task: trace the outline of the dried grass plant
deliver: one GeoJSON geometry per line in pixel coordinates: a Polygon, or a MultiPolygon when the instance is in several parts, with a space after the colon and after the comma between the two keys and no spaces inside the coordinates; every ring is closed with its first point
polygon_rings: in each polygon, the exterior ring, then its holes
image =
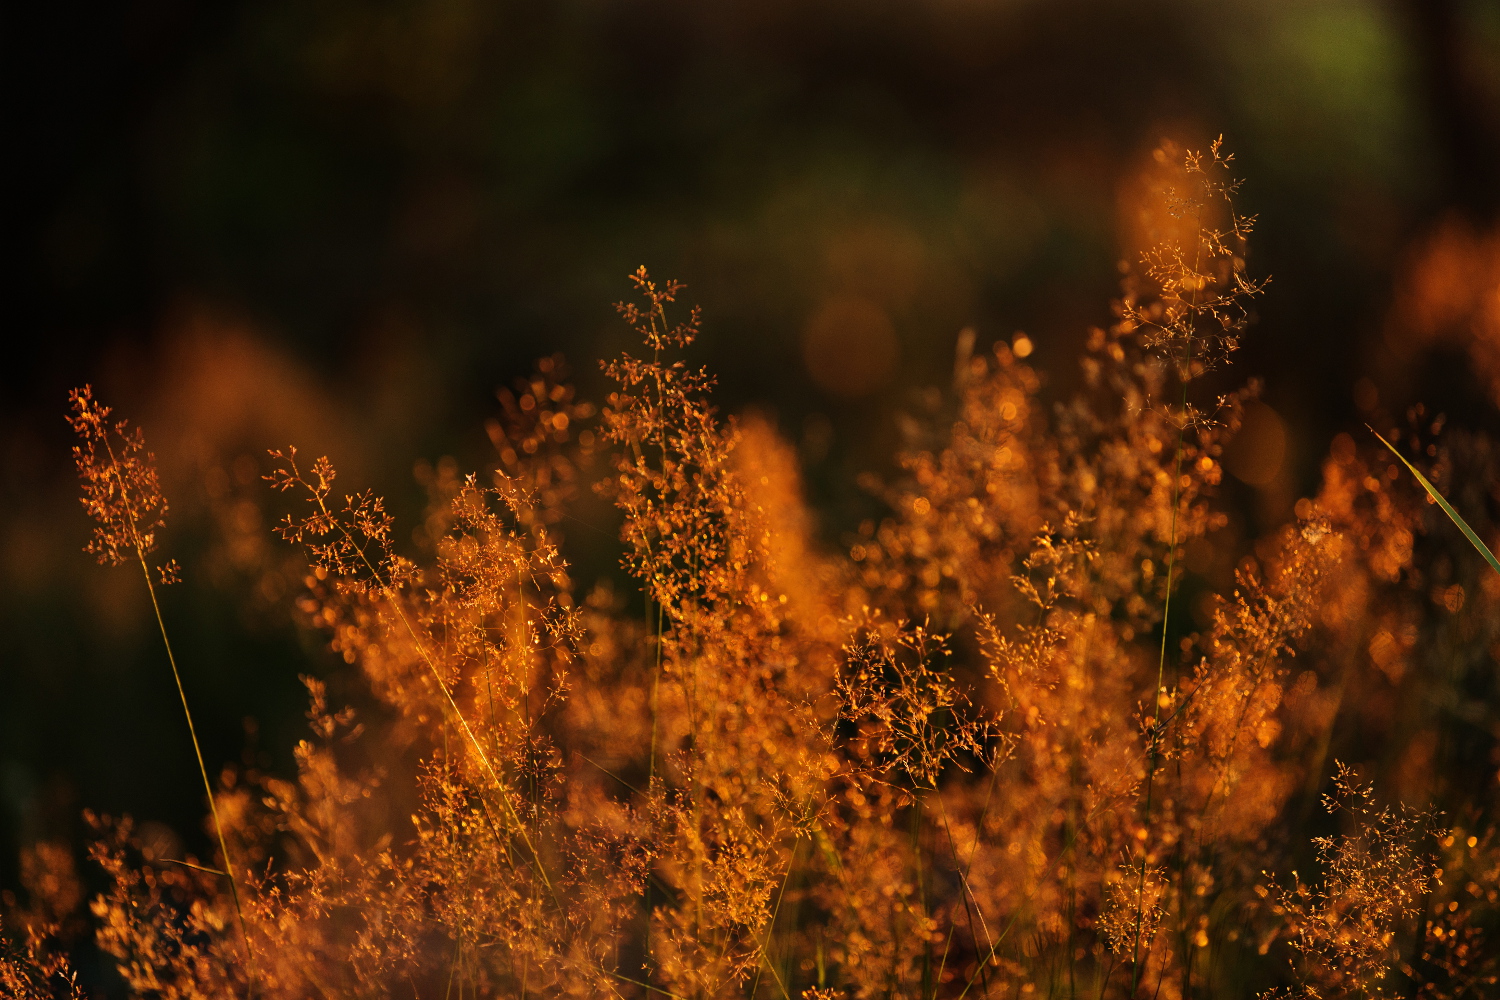
{"type": "MultiPolygon", "coordinates": [[[[1408,672],[1427,613],[1419,538],[1427,511],[1384,452],[1335,441],[1320,494],[1242,559],[1228,588],[1187,609],[1179,592],[1186,555],[1219,545],[1222,456],[1256,387],[1205,399],[1202,375],[1228,364],[1263,286],[1244,264],[1252,220],[1236,212],[1230,157],[1217,145],[1176,159],[1163,199],[1163,236],[1116,304],[1114,326],[1090,332],[1080,393],[1048,405],[1038,375],[1003,342],[989,356],[961,356],[952,406],[914,437],[894,480],[873,486],[890,513],[829,552],[814,539],[793,453],[764,421],[724,419],[711,404],[712,376],[687,361],[701,318],[677,306],[681,286],[639,273],[622,315],[644,346],[603,366],[616,387],[601,408],[576,400],[554,358],[504,399],[507,422],[493,428],[498,468],[464,478],[434,477],[426,557],[403,555],[380,497],[338,491],[332,464],[275,450],[268,480],[298,503],[279,533],[307,553],[306,590],[297,607],[384,710],[366,724],[308,677],[310,737],[297,745],[294,779],[240,769],[208,789],[218,858],[148,859],[128,819],[94,819],[106,889],[90,902],[95,937],[135,997],[528,997],[1091,998],[1494,996],[1499,849],[1482,802],[1454,829],[1434,812],[1381,805],[1370,786],[1339,764],[1324,819],[1308,810],[1330,769],[1334,718],[1357,708],[1360,686],[1408,672]],[[620,510],[622,559],[645,605],[575,584],[555,529],[599,461],[608,472],[594,487],[620,510]],[[1285,836],[1307,815],[1326,832],[1302,847],[1285,836]]],[[[82,389],[73,397],[86,504],[100,526],[90,547],[103,561],[147,564],[165,508],[145,444],[82,389]]],[[[16,943],[0,955],[0,988],[18,996],[80,995],[53,938],[79,895],[70,867],[57,859],[8,904],[16,943]]],[[[1469,581],[1469,616],[1493,623],[1500,587],[1469,581]]],[[[1495,629],[1471,624],[1454,642],[1484,643],[1495,629]]]]}

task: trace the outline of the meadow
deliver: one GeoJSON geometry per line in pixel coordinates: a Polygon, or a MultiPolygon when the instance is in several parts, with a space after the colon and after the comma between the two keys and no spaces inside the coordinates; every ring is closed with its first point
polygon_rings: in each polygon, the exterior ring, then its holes
{"type": "MultiPolygon", "coordinates": [[[[350,705],[331,699],[329,678],[306,675],[308,728],[293,776],[197,758],[214,857],[168,857],[125,816],[89,815],[103,891],[86,893],[71,852],[40,842],[22,856],[24,891],[5,895],[0,988],[16,998],[81,997],[68,956],[86,938],[110,957],[129,995],[144,998],[601,996],[655,998],[1189,998],[1484,997],[1500,992],[1500,842],[1495,834],[1496,718],[1492,649],[1500,636],[1500,574],[1486,562],[1484,499],[1498,481],[1490,443],[1419,407],[1379,427],[1328,441],[1319,490],[1296,501],[1294,519],[1238,546],[1226,542],[1225,463],[1260,388],[1234,361],[1269,284],[1249,255],[1255,220],[1239,213],[1233,160],[1218,144],[1157,154],[1148,250],[1125,277],[1109,328],[1090,329],[1075,392],[1050,393],[1023,335],[981,348],[971,331],[958,337],[952,385],[909,423],[897,474],[866,483],[883,511],[830,547],[815,532],[795,451],[764,416],[723,416],[692,350],[704,319],[680,285],[637,271],[618,310],[640,347],[603,363],[614,390],[597,403],[579,398],[555,357],[506,393],[491,467],[431,472],[428,508],[416,534],[327,461],[280,442],[266,457],[264,505],[289,511],[277,534],[307,562],[291,612],[342,659],[350,705]],[[619,512],[618,555],[633,587],[583,586],[557,533],[591,491],[619,512]],[[1380,751],[1345,761],[1346,732],[1380,751]]],[[[165,670],[178,671],[157,590],[190,585],[157,538],[169,511],[145,437],[82,387],[69,402],[93,554],[151,591],[165,670]]],[[[185,727],[192,729],[191,693],[177,679],[185,727]]]]}

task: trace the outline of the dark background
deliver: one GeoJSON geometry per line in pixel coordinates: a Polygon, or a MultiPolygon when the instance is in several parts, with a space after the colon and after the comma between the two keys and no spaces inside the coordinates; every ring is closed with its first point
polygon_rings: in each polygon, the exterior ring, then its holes
{"type": "MultiPolygon", "coordinates": [[[[1392,305],[1410,262],[1439,225],[1491,228],[1500,194],[1500,4],[1475,0],[1120,0],[797,0],[480,2],[468,0],[52,3],[8,4],[0,18],[5,181],[4,356],[0,377],[0,888],[14,888],[19,848],[41,837],[79,841],[79,810],[127,811],[178,833],[202,855],[201,796],[179,708],[137,575],[92,566],[67,451],[66,389],[85,382],[147,429],[175,509],[165,545],[186,573],[164,602],[210,762],[236,759],[251,745],[284,770],[301,727],[298,671],[329,669],[316,637],[297,630],[286,602],[297,572],[269,542],[258,477],[265,448],[291,442],[332,454],[350,486],[374,485],[408,516],[423,504],[412,463],[454,456],[462,469],[487,462],[495,389],[561,350],[597,399],[596,359],[627,344],[611,308],[638,263],[687,282],[708,323],[696,356],[720,374],[725,409],[760,408],[799,448],[831,544],[870,506],[853,483],[860,470],[886,468],[900,411],[923,386],[947,384],[958,330],[972,325],[982,344],[1026,330],[1056,391],[1066,386],[1088,325],[1106,323],[1129,238],[1133,184],[1161,140],[1200,147],[1222,132],[1246,183],[1241,207],[1261,217],[1250,270],[1275,277],[1235,372],[1261,376],[1287,446],[1273,472],[1229,487],[1253,534],[1312,489],[1331,435],[1423,398],[1473,427],[1495,424],[1489,387],[1453,345],[1404,350],[1392,305]],[[856,298],[894,332],[897,359],[860,393],[832,393],[804,364],[804,336],[827,303],[856,298]]],[[[604,521],[569,533],[584,585],[611,569],[604,521]]]]}

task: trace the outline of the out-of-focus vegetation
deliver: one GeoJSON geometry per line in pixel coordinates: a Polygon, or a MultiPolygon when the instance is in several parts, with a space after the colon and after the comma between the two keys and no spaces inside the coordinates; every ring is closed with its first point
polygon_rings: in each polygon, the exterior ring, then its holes
{"type": "MultiPolygon", "coordinates": [[[[1495,229],[1500,18],[1483,3],[971,3],[556,4],[527,9],[477,3],[43,6],[6,13],[15,179],[6,198],[22,263],[9,276],[0,575],[0,889],[17,885],[23,846],[81,842],[80,808],[133,813],[162,849],[211,853],[169,678],[157,669],[147,601],[127,579],[96,571],[74,543],[82,529],[58,409],[68,387],[89,379],[150,428],[176,514],[168,534],[191,585],[165,593],[210,763],[241,760],[289,774],[302,723],[297,673],[329,655],[286,614],[301,575],[269,541],[257,489],[264,445],[295,439],[381,491],[414,524],[452,470],[493,464],[498,432],[523,394],[494,397],[539,356],[562,350],[591,398],[605,390],[592,361],[627,346],[601,307],[640,260],[686,279],[713,318],[696,356],[719,374],[724,408],[757,407],[795,446],[825,545],[888,513],[858,477],[883,472],[954,383],[955,348],[1005,341],[1047,373],[1049,398],[1067,398],[1090,327],[1107,325],[1117,266],[1148,247],[1150,154],[1165,137],[1195,148],[1224,131],[1253,183],[1243,207],[1262,216],[1252,271],[1276,277],[1237,365],[1265,382],[1224,456],[1226,526],[1214,544],[1230,563],[1317,490],[1328,441],[1374,426],[1427,428],[1438,484],[1487,540],[1487,432],[1495,431],[1500,256],[1495,229]]],[[[597,498],[561,526],[578,579],[630,586],[614,556],[615,515],[597,498]]],[[[1339,716],[1326,755],[1417,771],[1364,709],[1339,716]]],[[[1373,704],[1397,696],[1417,634],[1392,624],[1368,650],[1393,687],[1367,693],[1373,704]]],[[[1459,718],[1481,718],[1480,657],[1442,697],[1459,718]]],[[[1415,582],[1461,607],[1455,558],[1437,551],[1435,574],[1415,582]]],[[[1185,607],[1207,587],[1189,559],[1185,607]]]]}

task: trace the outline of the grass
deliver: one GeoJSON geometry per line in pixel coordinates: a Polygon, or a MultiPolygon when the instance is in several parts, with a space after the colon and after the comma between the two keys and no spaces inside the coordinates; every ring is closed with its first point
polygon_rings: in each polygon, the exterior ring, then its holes
{"type": "Polygon", "coordinates": [[[1389,442],[1377,432],[1370,428],[1372,434],[1398,459],[1419,483],[1433,502],[1437,504],[1473,547],[1485,560],[1491,568],[1500,574],[1500,562],[1489,548],[1428,479],[1389,442]]]}
{"type": "MultiPolygon", "coordinates": [[[[884,512],[831,548],[815,539],[794,452],[765,421],[725,419],[712,406],[713,377],[689,362],[702,317],[677,305],[682,286],[638,272],[621,315],[643,348],[604,363],[615,389],[600,406],[578,400],[552,358],[509,394],[494,466],[440,490],[427,523],[438,526],[430,552],[408,556],[380,497],[334,493],[334,465],[274,451],[270,481],[299,504],[279,532],[309,563],[297,613],[347,665],[348,679],[380,707],[365,720],[308,679],[310,736],[297,747],[295,776],[241,768],[209,795],[223,864],[151,864],[127,819],[99,819],[90,857],[103,874],[84,918],[68,851],[35,850],[24,894],[8,898],[0,980],[16,996],[81,995],[67,968],[68,927],[85,927],[135,997],[563,996],[1092,1000],[1486,994],[1497,972],[1483,933],[1500,917],[1500,852],[1482,796],[1411,777],[1472,766],[1420,738],[1444,720],[1391,714],[1442,701],[1428,656],[1470,657],[1494,641],[1495,599],[1469,577],[1473,556],[1415,542],[1429,505],[1398,484],[1384,452],[1335,444],[1319,492],[1265,537],[1233,539],[1220,462],[1253,389],[1208,400],[1200,376],[1230,364],[1265,282],[1247,276],[1252,219],[1237,213],[1229,158],[1217,144],[1205,154],[1162,152],[1158,241],[1115,304],[1115,324],[1090,332],[1079,393],[1058,400],[1008,344],[962,356],[955,393],[889,481],[871,486],[884,512]],[[639,595],[579,585],[556,529],[589,481],[621,513],[620,561],[639,595]],[[1415,732],[1385,793],[1459,796],[1401,807],[1343,763],[1324,775],[1324,759],[1359,749],[1341,712],[1383,732],[1415,732]],[[1323,825],[1301,823],[1304,788],[1327,789],[1323,825]],[[1465,832],[1443,826],[1437,807],[1464,811],[1465,832]],[[1182,599],[1184,578],[1212,598],[1182,599]],[[1364,704],[1342,693],[1382,690],[1364,704]]],[[[137,563],[147,575],[167,509],[140,432],[112,423],[86,390],[74,398],[85,503],[98,526],[88,548],[107,564],[137,563]]],[[[1500,564],[1419,470],[1400,460],[1494,569],[1500,564]]]]}

